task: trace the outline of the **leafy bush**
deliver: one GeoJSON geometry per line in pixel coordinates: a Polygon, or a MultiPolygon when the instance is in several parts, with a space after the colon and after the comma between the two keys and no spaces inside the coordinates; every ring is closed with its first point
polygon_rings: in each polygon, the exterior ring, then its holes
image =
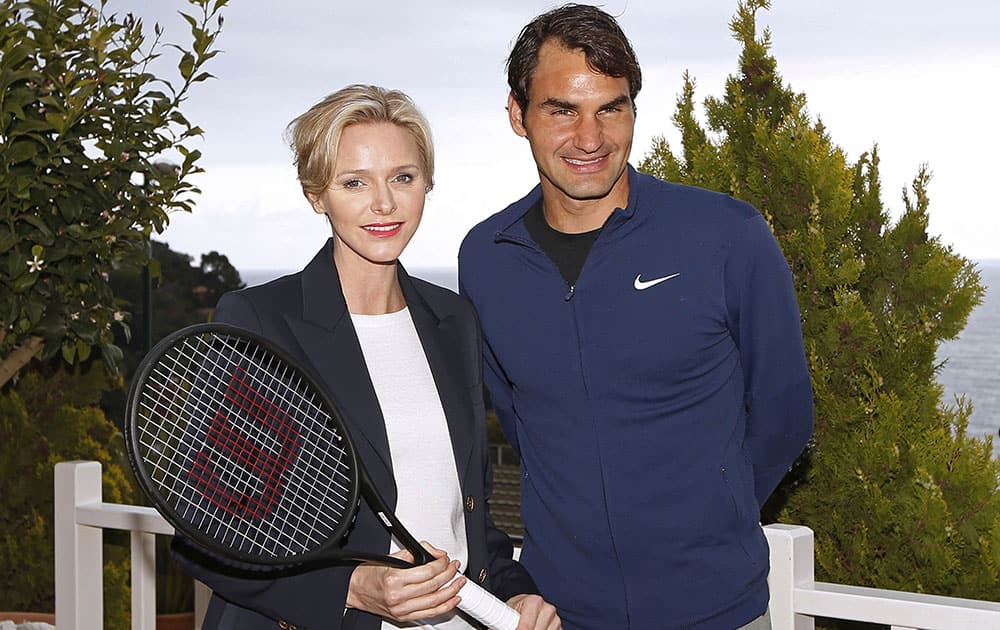
{"type": "Polygon", "coordinates": [[[221,26],[221,17],[210,27],[226,0],[187,0],[199,12],[184,16],[190,25],[191,49],[171,44],[180,54],[175,83],[149,72],[149,64],[163,53],[162,29],[156,24],[150,41],[141,21],[129,13],[123,17],[103,14],[104,5],[80,0],[0,0],[0,241],[0,354],[0,387],[35,356],[45,359],[61,355],[67,363],[86,361],[96,347],[113,370],[122,356],[113,339],[112,325],[126,326],[130,314],[116,301],[107,276],[117,268],[137,268],[149,262],[148,237],[165,229],[169,211],[192,209],[190,176],[198,172],[199,151],[189,148],[190,140],[202,132],[179,111],[192,85],[211,77],[201,67],[218,52],[211,49],[221,26]],[[169,152],[183,157],[179,166],[156,162],[169,152]]]}
{"type": "MultiPolygon", "coordinates": [[[[108,375],[99,363],[92,362],[72,369],[53,361],[38,370],[29,370],[20,380],[17,387],[0,394],[0,584],[0,609],[49,612],[54,610],[54,566],[53,499],[54,467],[57,462],[76,459],[95,460],[103,464],[102,490],[105,501],[131,503],[137,499],[125,464],[121,435],[96,405],[100,393],[109,386],[108,375]]],[[[129,565],[128,548],[126,543],[105,545],[105,627],[112,629],[129,627],[129,565]]]]}
{"type": "MultiPolygon", "coordinates": [[[[123,358],[114,336],[116,329],[129,338],[129,308],[110,285],[113,272],[134,272],[146,265],[157,276],[157,258],[151,258],[150,235],[163,231],[170,211],[191,211],[194,188],[189,177],[199,171],[199,154],[189,143],[203,132],[179,110],[192,86],[211,77],[202,67],[218,53],[213,48],[223,21],[219,13],[227,0],[185,0],[193,14],[181,14],[190,26],[189,44],[165,44],[159,24],[148,28],[132,14],[106,16],[104,0],[0,0],[0,237],[0,480],[0,608],[52,609],[52,480],[54,463],[68,459],[92,459],[104,463],[104,493],[107,501],[132,502],[118,432],[96,405],[100,392],[121,387],[94,367],[91,356],[97,348],[114,374],[123,358]],[[154,60],[167,53],[177,53],[176,77],[159,76],[150,71],[154,60]],[[36,356],[38,360],[13,388],[9,382],[36,356]],[[178,155],[180,165],[162,161],[178,155]]],[[[128,627],[126,545],[111,544],[105,551],[106,628],[128,627]]],[[[218,259],[207,266],[219,272],[218,259]]]]}

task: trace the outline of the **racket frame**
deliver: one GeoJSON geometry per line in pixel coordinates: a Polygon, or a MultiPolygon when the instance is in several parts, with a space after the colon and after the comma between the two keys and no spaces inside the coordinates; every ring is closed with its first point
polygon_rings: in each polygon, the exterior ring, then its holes
{"type": "MultiPolygon", "coordinates": [[[[283,568],[296,565],[313,566],[320,564],[328,564],[337,558],[362,560],[367,556],[382,559],[381,555],[342,550],[342,542],[356,522],[362,491],[362,477],[367,475],[360,463],[347,427],[337,406],[315,378],[284,350],[252,331],[223,323],[204,323],[186,327],[172,333],[155,345],[143,359],[133,377],[128,394],[124,435],[129,462],[140,487],[160,514],[176,529],[202,547],[226,558],[242,563],[267,568],[283,568]],[[251,343],[280,360],[285,368],[309,387],[331,419],[334,431],[340,438],[339,444],[352,472],[347,479],[344,517],[322,544],[307,552],[290,556],[267,556],[241,552],[207,535],[180,515],[162,495],[147,469],[139,439],[137,421],[142,388],[146,385],[152,372],[160,363],[160,359],[180,342],[191,337],[235,338],[239,344],[251,343]]],[[[374,492],[383,510],[385,505],[378,493],[374,492]]],[[[396,526],[401,527],[396,519],[396,526]]]]}
{"type": "MultiPolygon", "coordinates": [[[[209,323],[194,325],[175,331],[153,347],[139,365],[130,387],[124,433],[129,462],[141,489],[162,516],[182,534],[215,557],[238,562],[243,566],[228,566],[234,573],[246,577],[248,571],[255,577],[262,577],[258,570],[276,577],[334,565],[340,562],[370,562],[398,568],[411,568],[434,560],[433,556],[409,533],[386,503],[371,480],[355,449],[349,430],[338,408],[318,379],[285,351],[255,332],[226,324],[209,323]],[[351,465],[349,496],[343,518],[330,536],[312,551],[283,558],[244,554],[209,536],[180,516],[162,496],[147,471],[141,453],[135,422],[139,402],[138,389],[146,381],[161,357],[181,339],[197,335],[211,335],[235,337],[255,344],[284,363],[284,367],[301,379],[326,408],[339,438],[340,446],[351,465]],[[355,524],[362,497],[386,530],[406,549],[413,554],[415,561],[411,562],[384,554],[355,551],[343,548],[343,539],[355,524]]],[[[518,613],[477,584],[469,579],[460,592],[464,599],[458,606],[486,626],[500,630],[516,630],[519,617],[518,613]]]]}

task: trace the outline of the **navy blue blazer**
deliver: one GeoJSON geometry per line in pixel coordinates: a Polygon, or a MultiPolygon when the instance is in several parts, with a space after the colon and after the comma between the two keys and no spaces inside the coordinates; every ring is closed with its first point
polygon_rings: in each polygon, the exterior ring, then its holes
{"type": "MultiPolygon", "coordinates": [[[[333,258],[331,238],[302,272],[222,296],[213,319],[260,333],[301,362],[320,379],[340,408],[357,450],[373,482],[390,506],[395,507],[397,496],[384,421],[345,302],[333,258]]],[[[464,504],[469,557],[466,575],[505,599],[520,593],[537,593],[537,588],[525,569],[513,560],[510,537],[495,527],[486,505],[492,489],[492,469],[489,461],[482,385],[481,332],[472,304],[453,292],[410,276],[397,264],[399,282],[429,364],[448,423],[464,504]]],[[[380,617],[344,607],[353,565],[331,567],[275,578],[238,577],[217,570],[217,565],[179,535],[173,542],[174,555],[189,573],[212,588],[213,596],[205,621],[204,630],[236,628],[251,630],[295,627],[301,630],[319,628],[378,629],[380,617]]],[[[345,544],[351,549],[387,553],[391,537],[363,500],[356,522],[345,544]]]]}

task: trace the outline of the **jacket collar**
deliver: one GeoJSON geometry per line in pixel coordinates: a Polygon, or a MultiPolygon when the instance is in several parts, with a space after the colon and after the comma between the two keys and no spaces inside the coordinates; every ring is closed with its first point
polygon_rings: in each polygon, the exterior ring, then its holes
{"type": "MultiPolygon", "coordinates": [[[[337,269],[333,261],[333,240],[331,237],[308,264],[302,273],[303,319],[312,324],[329,331],[334,331],[342,324],[345,317],[350,320],[337,269]]],[[[417,309],[428,312],[435,326],[440,323],[441,317],[416,289],[412,280],[401,263],[397,262],[397,278],[402,289],[407,306],[413,311],[417,309]]]]}
{"type": "MultiPolygon", "coordinates": [[[[510,240],[524,244],[534,244],[522,220],[534,204],[542,200],[541,185],[536,185],[526,196],[511,205],[501,213],[502,221],[499,229],[494,236],[494,241],[510,240]]],[[[613,211],[605,225],[603,232],[612,232],[624,225],[635,216],[640,206],[640,188],[643,184],[642,180],[644,176],[634,169],[631,164],[627,164],[626,172],[629,182],[629,196],[626,208],[618,208],[613,211]]]]}
{"type": "MultiPolygon", "coordinates": [[[[364,461],[374,481],[383,489],[387,485],[378,482],[387,470],[391,480],[392,466],[384,420],[347,307],[337,269],[333,261],[333,240],[329,240],[302,272],[302,320],[286,314],[286,320],[317,373],[316,377],[324,383],[344,415],[354,440],[366,439],[384,468],[383,475],[372,470],[376,462],[364,461]],[[345,370],[343,366],[361,366],[357,369],[345,370]]],[[[460,348],[454,347],[459,337],[454,318],[437,312],[420,293],[401,263],[397,263],[397,277],[432,372],[447,419],[460,480],[464,479],[464,473],[470,457],[473,440],[468,404],[459,385],[463,382],[460,348]]],[[[384,491],[386,502],[395,505],[395,487],[390,492],[384,491]]]]}

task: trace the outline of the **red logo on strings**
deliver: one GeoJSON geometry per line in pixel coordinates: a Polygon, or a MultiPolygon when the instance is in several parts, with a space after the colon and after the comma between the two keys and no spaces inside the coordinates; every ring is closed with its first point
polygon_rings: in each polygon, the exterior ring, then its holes
{"type": "Polygon", "coordinates": [[[206,432],[205,441],[215,449],[204,448],[196,453],[189,474],[194,486],[211,502],[222,509],[244,520],[266,518],[279,501],[283,492],[282,481],[284,475],[297,458],[301,444],[299,432],[286,412],[248,383],[244,369],[238,366],[231,375],[224,397],[232,406],[217,410],[206,432]],[[221,478],[212,462],[212,451],[221,451],[259,480],[261,489],[254,491],[239,491],[226,484],[221,478]],[[246,414],[250,426],[256,425],[265,429],[277,439],[277,449],[267,449],[259,442],[235,429],[226,414],[230,410],[246,414]]]}

